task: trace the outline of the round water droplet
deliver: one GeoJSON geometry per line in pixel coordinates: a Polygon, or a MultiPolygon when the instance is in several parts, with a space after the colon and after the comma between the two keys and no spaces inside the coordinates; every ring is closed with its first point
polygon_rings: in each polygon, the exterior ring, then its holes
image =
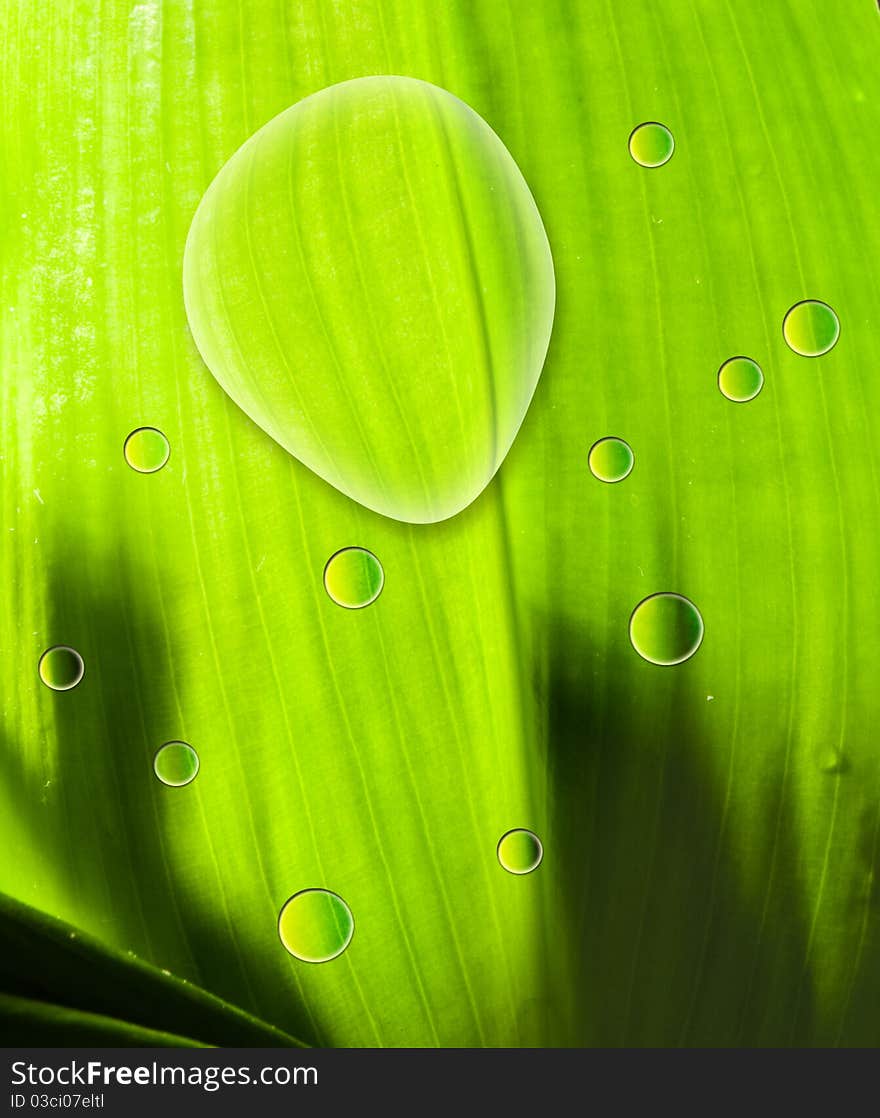
{"type": "Polygon", "coordinates": [[[520,875],[531,873],[540,865],[543,857],[543,846],[537,835],[528,829],[517,828],[505,833],[499,841],[497,848],[497,855],[499,862],[504,869],[513,874],[520,875]]]}
{"type": "Polygon", "coordinates": [[[324,570],[324,586],[331,599],[339,605],[349,609],[363,608],[376,600],[381,592],[384,584],[384,573],[381,563],[373,553],[363,547],[347,547],[335,553],[328,561],[324,570]]]}
{"type": "Polygon", "coordinates": [[[629,136],[629,150],[632,157],[640,166],[651,168],[662,166],[672,157],[675,145],[672,133],[665,125],[657,122],[646,122],[637,126],[629,136]]]}
{"type": "Polygon", "coordinates": [[[830,351],[837,342],[840,334],[840,323],[835,311],[826,303],[816,300],[805,300],[794,305],[786,314],[783,325],[784,339],[792,350],[802,356],[817,357],[830,351]]]}
{"type": "Polygon", "coordinates": [[[58,645],[50,648],[42,654],[38,667],[40,678],[45,685],[56,691],[67,691],[77,686],[84,676],[84,662],[81,656],[74,648],[64,645],[58,645]]]}
{"type": "Polygon", "coordinates": [[[703,621],[699,611],[692,601],[677,593],[664,592],[651,595],[637,605],[630,618],[629,633],[632,646],[646,661],[663,666],[670,666],[682,663],[694,655],[702,642],[704,631],[703,621]]]}
{"type": "Polygon", "coordinates": [[[192,782],[199,771],[200,763],[198,755],[193,747],[183,741],[172,741],[162,745],[155,754],[153,766],[155,774],[162,783],[170,787],[182,787],[192,782]]]}
{"type": "Polygon", "coordinates": [[[760,393],[764,382],[763,372],[758,364],[748,357],[736,356],[723,363],[718,372],[718,385],[721,392],[728,400],[739,403],[751,401],[760,393]]]}
{"type": "Polygon", "coordinates": [[[594,443],[590,450],[588,460],[591,472],[598,480],[608,483],[615,483],[624,479],[631,473],[634,463],[634,455],[630,446],[622,439],[609,436],[601,439],[594,443]]]}
{"type": "Polygon", "coordinates": [[[341,955],[350,944],[354,931],[354,918],[346,902],[336,893],[320,888],[311,888],[300,891],[289,899],[282,908],[279,916],[278,929],[281,941],[288,952],[301,961],[313,963],[327,962],[341,955]]]}
{"type": "Polygon", "coordinates": [[[168,461],[170,454],[170,445],[165,435],[155,427],[141,427],[131,432],[124,442],[124,454],[126,461],[131,468],[140,473],[152,473],[161,469],[168,461]]]}

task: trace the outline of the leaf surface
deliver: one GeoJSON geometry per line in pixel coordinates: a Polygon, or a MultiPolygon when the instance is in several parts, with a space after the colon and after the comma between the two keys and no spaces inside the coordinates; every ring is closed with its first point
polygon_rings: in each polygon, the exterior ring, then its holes
{"type": "MultiPolygon", "coordinates": [[[[307,1043],[326,1045],[866,1045],[880,1042],[877,866],[880,784],[875,722],[878,645],[878,227],[876,209],[880,18],[869,0],[738,5],[727,1],[359,3],[104,2],[5,2],[2,9],[0,371],[2,375],[1,886],[11,896],[192,982],[307,1043]],[[227,398],[201,361],[186,327],[181,280],[183,248],[195,206],[220,167],[258,127],[301,98],[338,81],[383,72],[424,78],[471,104],[505,143],[529,183],[553,248],[557,312],[547,363],[526,422],[496,479],[462,515],[438,525],[403,526],[360,508],[290,458],[227,398]],[[280,906],[309,886],[337,891],[355,914],[352,946],[331,964],[302,965],[285,952],[275,929],[280,906]],[[706,635],[691,661],[666,669],[640,660],[627,641],[628,617],[644,596],[680,592],[700,607],[706,635]],[[326,559],[350,544],[375,552],[386,571],[382,596],[365,610],[341,610],[321,587],[326,559]],[[785,311],[806,297],[828,301],[842,322],[836,348],[814,361],[791,352],[781,334],[785,311]],[[513,826],[534,829],[546,851],[538,871],[518,878],[498,866],[495,844],[513,826]],[[77,647],[87,670],[74,691],[53,693],[37,677],[39,654],[55,643],[77,647]],[[155,749],[170,739],[190,742],[202,762],[193,784],[168,789],[151,772],[155,749]],[[160,427],[172,446],[166,467],[142,476],[123,461],[124,438],[139,425],[160,427]],[[741,353],[762,365],[765,387],[753,402],[733,405],[717,389],[718,366],[741,353]],[[630,477],[610,486],[589,475],[588,448],[608,434],[627,439],[636,457],[630,477]],[[631,129],[653,119],[672,129],[676,151],[664,167],[639,168],[626,149],[631,129]]],[[[156,1027],[178,1032],[172,1011],[156,1027]]]]}

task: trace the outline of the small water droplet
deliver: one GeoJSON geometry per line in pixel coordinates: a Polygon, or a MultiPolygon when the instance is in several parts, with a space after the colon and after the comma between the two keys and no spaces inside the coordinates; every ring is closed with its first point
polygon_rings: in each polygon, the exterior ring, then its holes
{"type": "Polygon", "coordinates": [[[659,122],[646,122],[637,126],[630,135],[628,143],[631,156],[641,167],[652,168],[661,166],[671,159],[675,147],[674,138],[669,128],[659,122]]]}
{"type": "Polygon", "coordinates": [[[170,444],[162,431],[153,427],[141,427],[131,432],[126,439],[124,445],[124,457],[130,467],[139,473],[153,473],[161,469],[167,462],[170,456],[170,444]]]}
{"type": "Polygon", "coordinates": [[[634,454],[628,443],[617,437],[609,436],[600,439],[594,443],[589,452],[588,461],[591,472],[598,480],[608,483],[616,483],[626,478],[632,471],[634,464],[634,454]]]}
{"type": "Polygon", "coordinates": [[[346,609],[358,609],[369,605],[377,599],[384,587],[384,571],[378,558],[370,551],[361,547],[346,547],[335,553],[328,561],[324,569],[323,580],[326,591],[333,601],[346,609]]]}
{"type": "Polygon", "coordinates": [[[786,342],[792,350],[802,356],[817,357],[830,351],[837,342],[840,334],[840,323],[835,311],[826,303],[816,300],[805,300],[794,305],[786,314],[783,325],[783,333],[786,342]]]}
{"type": "Polygon", "coordinates": [[[718,372],[718,385],[721,392],[728,400],[738,403],[747,402],[755,398],[763,387],[764,377],[760,366],[750,358],[742,356],[735,356],[724,362],[718,372]]]}
{"type": "Polygon", "coordinates": [[[498,861],[505,870],[516,875],[523,875],[533,872],[540,864],[543,858],[543,846],[537,835],[526,829],[518,828],[509,831],[502,836],[497,845],[497,853],[498,861]]]}
{"type": "Polygon", "coordinates": [[[836,775],[843,774],[848,770],[849,766],[848,760],[842,751],[836,748],[832,748],[827,751],[820,762],[821,771],[827,774],[836,775]]]}
{"type": "Polygon", "coordinates": [[[71,690],[79,684],[84,674],[84,662],[80,654],[71,646],[63,645],[56,645],[45,651],[40,658],[38,669],[41,680],[49,688],[56,691],[64,691],[71,690]]]}
{"type": "Polygon", "coordinates": [[[637,653],[651,663],[662,666],[673,666],[688,660],[699,649],[704,633],[704,624],[699,611],[692,601],[680,594],[671,592],[662,592],[651,595],[638,604],[631,615],[629,626],[630,640],[637,653]]]}
{"type": "Polygon", "coordinates": [[[354,919],[350,908],[338,894],[322,888],[310,888],[301,891],[289,898],[280,911],[278,925],[279,936],[283,945],[291,955],[304,962],[319,963],[331,961],[343,953],[349,945],[354,933],[354,919]]]}
{"type": "Polygon", "coordinates": [[[199,770],[200,761],[195,749],[187,743],[180,741],[172,741],[163,744],[155,754],[153,765],[155,774],[162,783],[170,787],[181,787],[193,782],[199,770]]]}
{"type": "Polygon", "coordinates": [[[709,694],[711,695],[707,695],[706,699],[708,703],[709,702],[714,701],[715,698],[714,695],[709,694]]]}

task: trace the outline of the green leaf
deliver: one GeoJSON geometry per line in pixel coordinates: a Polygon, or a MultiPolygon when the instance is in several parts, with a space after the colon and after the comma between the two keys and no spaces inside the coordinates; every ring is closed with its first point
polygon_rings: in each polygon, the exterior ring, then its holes
{"type": "MultiPolygon", "coordinates": [[[[782,0],[763,7],[704,0],[523,4],[478,0],[250,5],[7,0],[2,10],[0,357],[2,396],[0,886],[11,896],[193,983],[305,1043],[328,1045],[875,1045],[880,1041],[879,764],[875,741],[878,611],[878,286],[877,7],[865,1],[782,0]],[[533,194],[552,248],[558,297],[550,352],[525,423],[495,479],[467,510],[442,524],[411,526],[368,512],[297,463],[226,396],[200,358],[187,327],[181,280],[184,245],[197,204],[221,167],[257,129],[314,91],[376,73],[415,77],[447,90],[478,112],[509,151],[533,194]],[[286,952],[276,926],[284,902],[308,887],[335,891],[354,914],[351,946],[329,963],[303,964],[286,952]],[[697,654],[675,667],[652,665],[633,651],[627,631],[634,606],[659,592],[679,593],[697,605],[706,628],[697,654]],[[347,545],[369,549],[384,567],[382,594],[364,610],[340,609],[321,585],[326,560],[347,545]],[[782,334],[785,312],[805,298],[829,303],[841,321],[838,344],[815,360],[792,351],[782,334]],[[172,453],[157,473],[137,473],[122,457],[125,437],[144,425],[164,431],[172,453]],[[51,645],[72,645],[86,664],[80,685],[57,693],[39,681],[38,659],[51,645]],[[499,838],[515,827],[536,832],[545,856],[532,874],[506,873],[495,856],[499,838]],[[765,384],[753,401],[735,404],[718,391],[719,366],[739,354],[759,363],[765,384]],[[624,439],[635,453],[632,473],[609,485],[589,473],[588,449],[606,435],[624,439]],[[192,783],[168,788],[153,773],[155,751],[166,741],[189,742],[201,763],[192,783]],[[668,126],[676,144],[667,164],[643,168],[628,153],[631,130],[649,120],[668,126]]],[[[171,1010],[150,1027],[191,1035],[171,1010]]],[[[59,1037],[51,1010],[40,1010],[50,1039],[59,1037]]],[[[108,1017],[135,1021],[122,1002],[108,1017]]]]}
{"type": "Polygon", "coordinates": [[[129,1043],[136,1046],[178,1043],[242,1047],[283,1047],[299,1045],[295,1039],[210,994],[128,953],[119,952],[62,922],[5,897],[0,897],[0,1020],[7,1043],[25,1044],[25,1037],[37,1043],[43,1035],[61,1038],[67,1043],[101,1043],[100,1035],[107,1034],[106,1043],[129,1043]],[[199,1040],[173,1039],[172,1034],[182,1034],[199,1040]]]}
{"type": "Polygon", "coordinates": [[[30,1045],[45,1047],[200,1047],[197,1043],[176,1035],[133,1025],[96,1014],[81,1011],[58,1005],[0,994],[0,1035],[7,1046],[22,1047],[30,1045]]]}

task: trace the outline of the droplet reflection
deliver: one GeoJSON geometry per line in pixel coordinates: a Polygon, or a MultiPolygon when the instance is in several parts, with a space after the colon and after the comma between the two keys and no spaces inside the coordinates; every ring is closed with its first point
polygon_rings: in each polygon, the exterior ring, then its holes
{"type": "Polygon", "coordinates": [[[38,670],[40,679],[49,688],[56,691],[68,691],[77,686],[84,676],[84,661],[77,650],[68,645],[56,645],[46,650],[39,659],[38,670]]]}
{"type": "Polygon", "coordinates": [[[303,962],[318,963],[331,961],[343,953],[350,944],[354,931],[354,919],[350,908],[338,894],[322,888],[309,888],[296,893],[284,904],[279,915],[278,929],[281,942],[290,954],[303,962]]]}
{"type": "Polygon", "coordinates": [[[497,848],[498,861],[504,869],[513,874],[520,875],[531,873],[539,866],[543,858],[543,845],[535,833],[526,829],[518,828],[506,832],[499,841],[497,848]]]}
{"type": "Polygon", "coordinates": [[[661,592],[650,596],[640,602],[631,615],[629,629],[630,640],[637,653],[651,663],[663,666],[677,665],[689,659],[699,648],[703,638],[704,630],[703,620],[697,607],[687,598],[677,593],[661,592]]]}

